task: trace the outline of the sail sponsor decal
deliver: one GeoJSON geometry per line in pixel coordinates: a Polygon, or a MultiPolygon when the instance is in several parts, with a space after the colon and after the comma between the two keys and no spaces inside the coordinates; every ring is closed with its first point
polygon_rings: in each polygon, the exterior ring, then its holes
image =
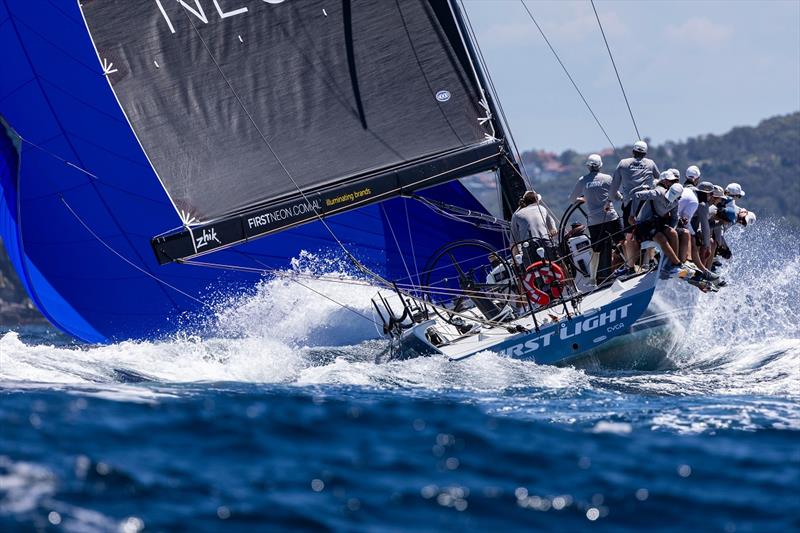
{"type": "Polygon", "coordinates": [[[390,173],[382,176],[365,179],[353,184],[342,186],[320,193],[323,212],[330,214],[348,208],[368,204],[383,199],[390,193],[397,192],[399,185],[396,173],[390,173]]]}
{"type": "Polygon", "coordinates": [[[364,205],[380,200],[398,188],[397,178],[394,174],[362,180],[357,183],[338,187],[323,192],[306,194],[303,198],[297,198],[281,204],[275,205],[245,214],[242,221],[244,232],[247,237],[252,237],[312,220],[316,217],[337,212],[346,208],[364,205]]]}
{"type": "Polygon", "coordinates": [[[318,195],[307,196],[303,198],[251,213],[245,216],[243,223],[246,236],[255,236],[279,228],[292,225],[314,217],[321,213],[322,203],[318,195]]]}
{"type": "Polygon", "coordinates": [[[616,334],[625,328],[624,320],[628,317],[630,308],[634,303],[627,303],[607,311],[598,313],[584,319],[575,318],[570,321],[562,323],[558,331],[550,331],[506,347],[498,351],[503,355],[516,358],[525,357],[541,349],[550,346],[554,339],[564,341],[577,337],[584,333],[596,330],[600,333],[616,334]]]}
{"type": "Polygon", "coordinates": [[[325,207],[329,208],[338,206],[343,204],[346,205],[354,202],[358,199],[365,199],[372,195],[372,191],[368,186],[362,189],[344,193],[338,196],[331,198],[327,198],[325,201],[325,207]]]}
{"type": "MultiPolygon", "coordinates": [[[[210,224],[191,228],[190,234],[195,254],[201,254],[230,244],[244,239],[244,235],[241,228],[241,223],[237,220],[223,220],[210,224]]],[[[171,247],[163,248],[164,249],[171,249],[171,247]]]]}
{"type": "Polygon", "coordinates": [[[247,2],[243,0],[238,0],[238,5],[222,6],[219,0],[177,0],[177,2],[169,0],[154,0],[154,7],[158,12],[171,34],[179,33],[174,20],[180,21],[191,15],[195,24],[200,23],[207,24],[225,19],[250,13],[252,8],[261,5],[275,5],[284,3],[289,0],[260,0],[247,2]],[[181,6],[185,13],[176,12],[181,6]]]}
{"type": "Polygon", "coordinates": [[[245,239],[240,219],[229,219],[201,226],[190,226],[177,233],[161,235],[153,238],[151,243],[159,264],[168,263],[191,256],[205,253],[245,239]]]}
{"type": "Polygon", "coordinates": [[[282,230],[316,220],[320,216],[330,216],[352,209],[373,204],[402,194],[410,194],[421,189],[481,170],[496,167],[498,158],[503,155],[499,143],[490,143],[476,146],[443,157],[433,158],[426,164],[414,165],[364,178],[354,180],[350,183],[315,192],[302,193],[298,192],[301,196],[234,215],[229,218],[184,228],[154,237],[151,243],[160,264],[165,264],[282,230]],[[439,170],[453,167],[460,169],[457,174],[439,170]]]}
{"type": "Polygon", "coordinates": [[[222,243],[217,234],[216,228],[213,227],[209,228],[203,228],[199,236],[194,236],[195,242],[195,248],[199,251],[211,245],[212,247],[216,244],[222,244],[222,243]]]}

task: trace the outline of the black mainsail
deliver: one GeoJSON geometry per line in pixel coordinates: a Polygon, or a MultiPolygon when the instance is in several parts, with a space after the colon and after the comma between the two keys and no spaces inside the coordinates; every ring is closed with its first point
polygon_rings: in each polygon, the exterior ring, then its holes
{"type": "Polygon", "coordinates": [[[83,3],[84,16],[114,92],[169,196],[181,216],[185,227],[153,239],[153,247],[161,264],[192,256],[336,213],[403,194],[483,170],[505,168],[504,186],[519,188],[518,177],[510,171],[507,145],[499,122],[492,119],[493,102],[482,88],[482,74],[464,32],[457,5],[447,0],[154,0],[147,2],[96,0],[83,3]]]}

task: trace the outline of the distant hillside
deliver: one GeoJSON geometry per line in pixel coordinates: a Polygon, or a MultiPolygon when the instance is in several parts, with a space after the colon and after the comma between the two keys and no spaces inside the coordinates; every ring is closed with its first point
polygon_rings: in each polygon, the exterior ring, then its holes
{"type": "MultiPolygon", "coordinates": [[[[657,164],[662,171],[672,167],[680,169],[682,175],[688,166],[694,164],[700,167],[703,179],[723,186],[734,181],[741,184],[747,195],[738,204],[754,211],[759,216],[781,216],[800,227],[800,111],[792,114],[770,118],[753,127],[737,127],[722,135],[704,135],[681,142],[668,142],[658,146],[651,146],[648,154],[657,164]]],[[[541,151],[527,151],[522,154],[523,162],[536,190],[542,194],[550,207],[559,212],[567,205],[567,197],[578,177],[586,172],[584,164],[587,155],[569,150],[559,154],[541,151]]],[[[605,172],[612,174],[619,160],[611,149],[598,152],[603,156],[605,172]]],[[[629,157],[632,145],[617,148],[621,157],[629,157]]]]}
{"type": "Polygon", "coordinates": [[[28,297],[20,281],[2,244],[2,240],[0,237],[0,325],[11,325],[25,323],[45,322],[43,318],[28,297]]]}

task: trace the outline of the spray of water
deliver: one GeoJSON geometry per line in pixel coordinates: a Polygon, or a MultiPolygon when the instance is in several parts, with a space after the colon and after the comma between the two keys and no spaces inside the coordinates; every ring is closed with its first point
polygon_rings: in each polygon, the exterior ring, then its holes
{"type": "Polygon", "coordinates": [[[675,395],[714,399],[685,410],[680,405],[661,412],[651,420],[652,427],[691,432],[738,427],[750,430],[765,425],[781,428],[800,428],[800,320],[800,238],[784,225],[774,221],[767,221],[745,229],[735,228],[727,235],[735,256],[723,269],[729,284],[720,293],[699,294],[688,319],[675,324],[675,335],[669,348],[674,369],[668,372],[652,372],[600,377],[603,387],[612,390],[634,390],[647,395],[675,395]]]}
{"type": "Polygon", "coordinates": [[[317,279],[302,278],[306,285],[349,307],[351,311],[282,277],[263,281],[252,295],[222,304],[213,324],[219,334],[212,338],[181,336],[163,342],[127,342],[97,347],[66,347],[22,342],[15,332],[0,337],[0,383],[10,386],[38,383],[82,384],[115,383],[143,380],[159,384],[186,382],[246,382],[294,385],[337,385],[420,391],[461,391],[485,394],[524,394],[528,400],[555,394],[566,398],[592,391],[638,391],[645,394],[748,395],[753,394],[800,399],[800,334],[797,329],[800,291],[800,262],[798,238],[778,222],[760,221],[758,225],[732,231],[730,238],[735,256],[724,272],[730,285],[716,294],[698,294],[693,320],[681,324],[670,350],[676,368],[666,372],[596,374],[570,368],[552,368],[508,359],[488,352],[457,364],[436,357],[378,365],[373,362],[386,343],[378,338],[375,324],[353,313],[352,309],[372,317],[370,299],[376,289],[352,283],[330,262],[306,254],[294,264],[294,273],[315,274],[317,279]]]}

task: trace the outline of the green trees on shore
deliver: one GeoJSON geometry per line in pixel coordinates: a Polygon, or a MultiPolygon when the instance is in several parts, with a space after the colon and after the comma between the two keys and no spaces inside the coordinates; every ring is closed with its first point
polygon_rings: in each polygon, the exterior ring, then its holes
{"type": "MultiPolygon", "coordinates": [[[[651,146],[648,156],[655,160],[661,170],[676,167],[683,173],[688,165],[695,164],[700,167],[704,179],[724,186],[731,182],[739,182],[747,194],[738,204],[756,212],[758,216],[778,216],[787,218],[792,224],[800,226],[800,111],[791,114],[769,118],[754,127],[736,127],[722,135],[704,135],[681,142],[669,142],[656,146],[651,146]]],[[[561,211],[576,179],[585,172],[584,162],[587,155],[568,150],[560,154],[532,151],[524,152],[522,158],[535,189],[542,194],[554,210],[561,211]]],[[[599,151],[604,159],[604,170],[611,175],[618,161],[612,150],[599,151]]],[[[620,157],[628,157],[633,146],[628,145],[619,148],[620,157]]]]}

